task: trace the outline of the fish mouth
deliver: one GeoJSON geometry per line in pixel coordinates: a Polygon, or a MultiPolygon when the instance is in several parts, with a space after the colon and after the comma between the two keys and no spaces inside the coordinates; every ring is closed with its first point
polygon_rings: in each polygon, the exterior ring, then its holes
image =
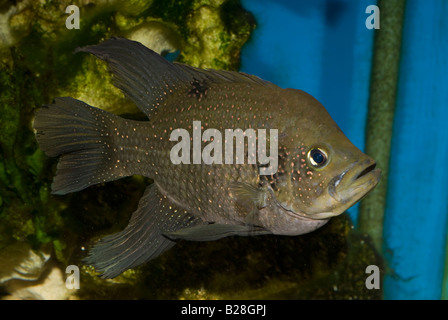
{"type": "Polygon", "coordinates": [[[329,184],[329,192],[332,197],[339,202],[347,205],[343,206],[345,212],[345,210],[359,201],[370,191],[376,186],[380,179],[382,169],[376,168],[376,162],[370,158],[360,162],[355,162],[343,172],[332,179],[329,184]]]}
{"type": "MultiPolygon", "coordinates": [[[[353,163],[345,170],[340,174],[336,176],[329,182],[328,189],[330,197],[337,201],[337,204],[333,203],[329,209],[322,212],[314,212],[309,214],[305,214],[281,203],[276,200],[278,205],[288,213],[297,218],[307,220],[325,220],[343,213],[349,208],[359,201],[378,184],[381,176],[381,169],[376,168],[376,163],[373,159],[369,158],[365,160],[353,163]]],[[[274,198],[276,198],[272,190],[271,191],[274,198]]]]}

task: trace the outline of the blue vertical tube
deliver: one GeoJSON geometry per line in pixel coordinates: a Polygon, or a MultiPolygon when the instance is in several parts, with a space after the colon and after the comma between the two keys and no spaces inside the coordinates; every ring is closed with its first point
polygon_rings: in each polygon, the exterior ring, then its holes
{"type": "Polygon", "coordinates": [[[384,230],[385,252],[390,270],[384,282],[384,294],[386,299],[440,299],[445,257],[445,245],[447,237],[448,196],[448,166],[445,161],[448,157],[448,30],[448,2],[444,0],[425,1],[421,0],[408,0],[406,8],[398,91],[390,163],[389,185],[384,230]]]}

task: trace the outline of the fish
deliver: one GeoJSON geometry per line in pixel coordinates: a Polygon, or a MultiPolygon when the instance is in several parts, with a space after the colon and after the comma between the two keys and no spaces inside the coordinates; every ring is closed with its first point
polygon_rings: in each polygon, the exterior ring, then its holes
{"type": "Polygon", "coordinates": [[[60,97],[36,110],[33,126],[39,147],[50,157],[59,157],[55,175],[51,186],[53,195],[62,195],[132,175],[140,175],[151,179],[126,227],[122,231],[104,237],[94,244],[83,262],[94,266],[102,278],[111,278],[154,259],[171,248],[179,241],[211,241],[230,236],[286,235],[295,236],[311,232],[325,225],[332,217],[340,215],[360,200],[378,184],[382,172],[373,159],[358,149],[344,134],[320,102],[302,90],[281,87],[253,75],[233,71],[202,69],[175,62],[171,62],[139,43],[125,38],[113,37],[101,43],[78,48],[76,52],[88,53],[106,62],[114,84],[145,114],[147,120],[139,121],[123,117],[89,105],[71,97],[60,97]]]}

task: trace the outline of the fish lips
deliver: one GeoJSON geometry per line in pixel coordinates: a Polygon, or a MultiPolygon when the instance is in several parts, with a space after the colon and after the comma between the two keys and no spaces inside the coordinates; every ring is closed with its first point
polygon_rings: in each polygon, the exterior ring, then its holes
{"type": "Polygon", "coordinates": [[[376,168],[376,163],[373,159],[369,158],[359,162],[354,162],[351,166],[332,179],[329,184],[329,194],[336,200],[344,204],[349,204],[346,209],[360,200],[371,190],[376,186],[380,179],[381,175],[381,169],[376,168]]]}

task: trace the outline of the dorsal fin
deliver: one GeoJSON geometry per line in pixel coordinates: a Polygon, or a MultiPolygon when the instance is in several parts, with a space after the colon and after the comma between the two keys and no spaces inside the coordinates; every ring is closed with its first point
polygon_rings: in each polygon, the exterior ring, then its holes
{"type": "Polygon", "coordinates": [[[75,52],[88,52],[107,62],[109,69],[114,74],[113,83],[120,89],[135,103],[137,107],[149,117],[151,113],[167,95],[182,89],[186,97],[193,87],[201,83],[240,82],[274,87],[278,87],[255,76],[230,71],[204,70],[177,63],[171,63],[155,52],[142,45],[141,43],[122,38],[114,37],[100,44],[78,48],[75,52]]]}
{"type": "Polygon", "coordinates": [[[185,73],[189,74],[190,79],[194,79],[200,81],[206,81],[209,83],[219,83],[228,82],[241,83],[256,84],[260,85],[267,86],[278,89],[279,87],[272,83],[268,81],[262,79],[256,76],[247,74],[242,72],[238,72],[225,70],[203,69],[198,68],[190,66],[180,63],[174,62],[173,64],[180,69],[184,70],[185,73]]]}
{"type": "Polygon", "coordinates": [[[92,54],[108,63],[108,68],[112,72],[114,85],[123,91],[136,105],[143,112],[149,116],[154,107],[158,97],[163,96],[168,87],[173,87],[178,82],[188,81],[188,76],[174,65],[155,52],[147,48],[140,43],[122,38],[112,38],[97,45],[92,45],[76,49],[76,52],[87,52],[92,54]]]}

